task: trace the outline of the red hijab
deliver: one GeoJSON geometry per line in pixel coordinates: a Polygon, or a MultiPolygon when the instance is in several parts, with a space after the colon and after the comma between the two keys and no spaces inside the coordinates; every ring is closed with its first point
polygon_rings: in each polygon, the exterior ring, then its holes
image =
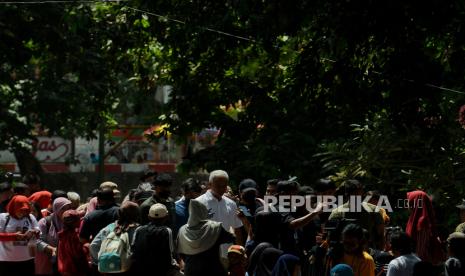
{"type": "Polygon", "coordinates": [[[418,231],[427,229],[431,230],[432,234],[435,234],[435,221],[433,208],[431,198],[423,191],[418,190],[416,191],[408,192],[407,197],[409,206],[412,210],[412,212],[407,223],[406,232],[409,236],[415,239],[415,237],[418,231]]]}
{"type": "Polygon", "coordinates": [[[412,212],[407,223],[406,232],[416,243],[416,253],[422,260],[437,264],[443,261],[445,256],[438,238],[435,222],[435,218],[431,199],[424,191],[415,191],[407,193],[407,197],[409,205],[412,209],[412,212]]]}
{"type": "Polygon", "coordinates": [[[18,210],[26,210],[30,212],[31,210],[30,204],[28,198],[24,196],[20,195],[16,195],[11,199],[6,208],[8,213],[13,217],[17,219],[19,218],[16,215],[16,214],[18,210]]]}
{"type": "Polygon", "coordinates": [[[41,209],[46,209],[50,205],[52,193],[48,191],[38,191],[40,192],[36,192],[29,197],[29,201],[32,202],[37,202],[39,205],[41,209]]]}

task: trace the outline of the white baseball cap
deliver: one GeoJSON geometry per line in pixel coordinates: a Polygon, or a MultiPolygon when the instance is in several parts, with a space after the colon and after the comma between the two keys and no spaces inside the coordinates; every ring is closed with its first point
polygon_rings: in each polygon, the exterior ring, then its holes
{"type": "Polygon", "coordinates": [[[148,216],[151,218],[156,218],[154,219],[162,218],[166,217],[168,215],[168,211],[165,205],[158,203],[155,204],[150,207],[150,208],[148,216]]]}

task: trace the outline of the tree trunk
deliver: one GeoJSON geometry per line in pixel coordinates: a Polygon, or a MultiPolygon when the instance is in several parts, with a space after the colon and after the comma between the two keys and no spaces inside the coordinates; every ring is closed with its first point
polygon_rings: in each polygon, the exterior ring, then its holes
{"type": "Polygon", "coordinates": [[[43,170],[40,164],[40,163],[34,155],[28,150],[24,148],[18,148],[13,151],[20,171],[21,175],[24,175],[28,173],[33,173],[37,175],[42,178],[43,174],[43,170]]]}

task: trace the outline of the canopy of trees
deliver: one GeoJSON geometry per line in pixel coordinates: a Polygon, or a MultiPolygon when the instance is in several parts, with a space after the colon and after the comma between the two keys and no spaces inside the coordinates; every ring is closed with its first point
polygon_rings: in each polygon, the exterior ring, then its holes
{"type": "Polygon", "coordinates": [[[331,175],[338,179],[357,176],[370,185],[387,190],[400,191],[414,187],[426,188],[454,199],[463,194],[465,175],[463,155],[465,133],[458,119],[460,107],[464,104],[465,77],[465,4],[461,1],[275,1],[210,0],[194,1],[139,1],[126,2],[72,3],[29,5],[1,4],[0,9],[0,115],[0,148],[24,149],[24,141],[33,137],[38,125],[52,134],[92,136],[101,122],[112,123],[120,113],[142,113],[157,85],[168,84],[173,86],[172,100],[161,110],[163,114],[151,113],[150,122],[168,123],[170,131],[182,138],[207,127],[217,127],[222,130],[215,146],[186,156],[179,169],[186,171],[221,168],[228,170],[234,178],[253,177],[260,181],[275,177],[298,176],[302,183],[309,184],[318,177],[331,175]]]}

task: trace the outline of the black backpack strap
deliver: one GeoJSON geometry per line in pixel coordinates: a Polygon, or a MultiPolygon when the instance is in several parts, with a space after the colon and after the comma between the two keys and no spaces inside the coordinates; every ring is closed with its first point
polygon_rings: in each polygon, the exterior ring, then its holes
{"type": "Polygon", "coordinates": [[[10,216],[8,213],[6,216],[6,220],[4,225],[3,228],[2,232],[5,232],[6,230],[6,228],[10,220],[10,216]]]}

